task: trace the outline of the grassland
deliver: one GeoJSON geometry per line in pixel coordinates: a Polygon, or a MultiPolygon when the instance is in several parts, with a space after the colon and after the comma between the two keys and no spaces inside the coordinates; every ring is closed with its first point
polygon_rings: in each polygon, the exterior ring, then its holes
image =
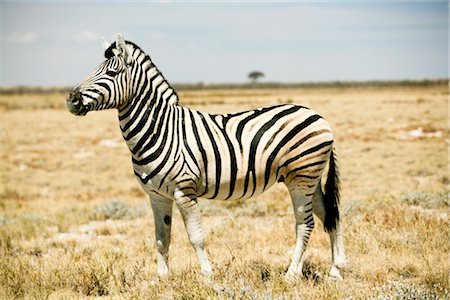
{"type": "Polygon", "coordinates": [[[270,298],[325,299],[448,298],[450,289],[449,152],[448,85],[431,86],[285,89],[184,91],[180,93],[182,105],[210,112],[231,112],[274,103],[294,102],[304,104],[318,111],[332,124],[337,139],[343,186],[342,209],[346,249],[349,261],[343,282],[326,281],[330,261],[329,240],[318,221],[309,243],[304,279],[296,283],[285,282],[283,278],[294,246],[294,220],[286,190],[279,184],[260,197],[244,202],[224,202],[200,200],[207,246],[215,271],[211,282],[202,279],[194,252],[189,245],[179,212],[174,214],[170,263],[173,273],[166,279],[156,280],[156,257],[153,234],[154,227],[148,200],[133,176],[129,154],[119,131],[116,111],[93,112],[82,118],[73,116],[64,109],[65,95],[56,93],[0,95],[0,162],[0,298],[148,298],[227,298],[250,299],[270,298]]]}

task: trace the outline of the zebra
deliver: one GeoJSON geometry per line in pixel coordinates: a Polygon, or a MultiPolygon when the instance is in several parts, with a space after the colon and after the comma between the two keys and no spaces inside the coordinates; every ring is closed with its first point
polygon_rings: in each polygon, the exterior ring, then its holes
{"type": "Polygon", "coordinates": [[[330,126],[319,114],[304,106],[292,104],[278,104],[230,114],[209,114],[178,105],[179,97],[147,54],[133,42],[125,41],[122,35],[118,34],[116,41],[110,44],[103,39],[104,54],[106,59],[93,73],[71,90],[67,98],[67,108],[73,114],[82,116],[93,110],[117,109],[121,132],[131,154],[134,173],[143,189],[149,196],[154,217],[158,276],[166,276],[169,272],[169,248],[171,236],[172,208],[174,202],[181,214],[191,244],[194,249],[204,275],[212,275],[212,268],[205,249],[197,198],[225,200],[245,199],[260,194],[277,182],[283,182],[288,189],[294,207],[296,243],[292,259],[285,276],[289,278],[301,277],[305,250],[314,225],[313,213],[320,219],[329,235],[332,255],[332,263],[329,273],[330,278],[342,279],[342,269],[346,264],[342,231],[339,212],[339,186],[340,182],[336,159],[334,138],[330,126]],[[322,175],[328,164],[327,180],[323,184],[322,175]]]}

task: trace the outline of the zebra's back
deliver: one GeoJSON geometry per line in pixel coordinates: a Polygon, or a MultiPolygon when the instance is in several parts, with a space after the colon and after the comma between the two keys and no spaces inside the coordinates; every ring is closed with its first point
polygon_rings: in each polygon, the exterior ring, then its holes
{"type": "Polygon", "coordinates": [[[332,146],[333,138],[330,127],[326,121],[315,112],[305,107],[291,104],[282,104],[231,114],[207,114],[185,108],[184,117],[182,123],[185,157],[190,158],[188,162],[196,180],[189,183],[197,196],[213,199],[244,199],[261,193],[266,190],[277,181],[296,182],[306,182],[305,186],[315,186],[322,172],[323,166],[328,159],[332,146]]]}

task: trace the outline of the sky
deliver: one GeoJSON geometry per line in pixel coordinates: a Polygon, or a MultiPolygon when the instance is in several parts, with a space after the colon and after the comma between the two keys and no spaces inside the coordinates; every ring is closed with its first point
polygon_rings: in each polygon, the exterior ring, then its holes
{"type": "Polygon", "coordinates": [[[392,80],[435,78],[448,78],[449,6],[448,1],[382,1],[260,2],[256,1],[238,2],[184,2],[167,0],[155,2],[37,2],[0,2],[0,86],[30,85],[35,86],[73,86],[95,69],[104,59],[100,39],[102,35],[111,43],[118,33],[143,48],[170,82],[181,83],[234,83],[247,82],[249,71],[259,70],[265,73],[264,81],[293,82],[364,80],[392,80]]]}

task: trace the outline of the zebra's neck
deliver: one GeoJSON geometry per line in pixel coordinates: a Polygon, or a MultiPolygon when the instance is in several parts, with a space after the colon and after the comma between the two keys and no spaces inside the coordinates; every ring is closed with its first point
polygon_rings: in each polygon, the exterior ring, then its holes
{"type": "Polygon", "coordinates": [[[161,133],[167,131],[168,122],[165,121],[168,117],[173,115],[178,103],[178,98],[177,94],[154,64],[150,60],[149,56],[141,52],[133,55],[139,63],[137,67],[133,68],[132,78],[135,78],[135,82],[130,83],[134,92],[125,106],[119,109],[119,118],[122,134],[132,154],[134,163],[141,161],[145,161],[151,154],[157,144],[156,142],[161,133]]]}

